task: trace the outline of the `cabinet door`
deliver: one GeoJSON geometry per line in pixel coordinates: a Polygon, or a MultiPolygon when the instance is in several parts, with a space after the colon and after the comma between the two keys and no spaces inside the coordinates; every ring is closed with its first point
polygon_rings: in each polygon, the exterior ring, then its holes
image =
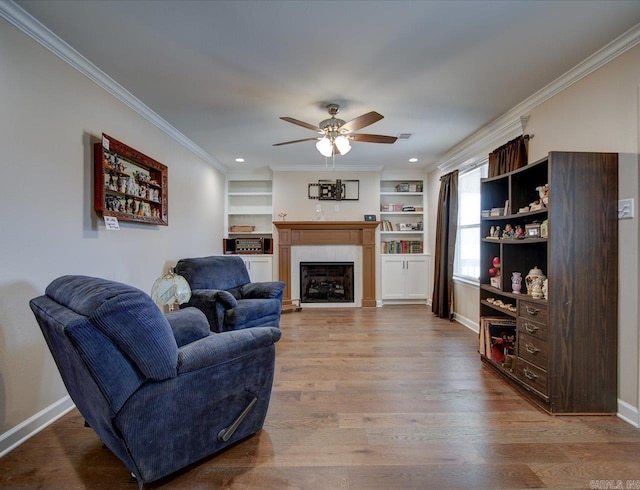
{"type": "Polygon", "coordinates": [[[383,256],[382,261],[381,280],[382,278],[382,299],[399,299],[405,297],[405,257],[383,256]]]}
{"type": "Polygon", "coordinates": [[[427,259],[423,256],[417,257],[407,257],[404,259],[406,263],[405,270],[405,278],[406,298],[417,299],[425,299],[427,296],[427,259]]]}
{"type": "Polygon", "coordinates": [[[250,278],[252,282],[267,282],[272,281],[272,256],[257,255],[255,256],[244,256],[243,259],[249,273],[250,278]]]}

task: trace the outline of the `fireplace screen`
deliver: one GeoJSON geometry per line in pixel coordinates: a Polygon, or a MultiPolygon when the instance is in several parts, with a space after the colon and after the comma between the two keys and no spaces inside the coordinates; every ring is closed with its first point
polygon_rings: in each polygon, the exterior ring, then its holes
{"type": "Polygon", "coordinates": [[[300,286],[301,302],[306,303],[327,303],[354,302],[354,262],[300,262],[300,286]]]}

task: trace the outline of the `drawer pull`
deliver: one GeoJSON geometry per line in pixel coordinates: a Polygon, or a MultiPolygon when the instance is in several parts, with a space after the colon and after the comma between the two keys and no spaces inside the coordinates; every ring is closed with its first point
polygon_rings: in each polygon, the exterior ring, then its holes
{"type": "Polygon", "coordinates": [[[529,333],[533,333],[537,332],[538,329],[539,331],[539,327],[532,325],[528,323],[526,323],[525,322],[524,327],[529,333]]]}
{"type": "Polygon", "coordinates": [[[529,314],[533,316],[538,314],[540,310],[534,307],[526,306],[525,308],[528,314],[529,314]]]}
{"type": "Polygon", "coordinates": [[[525,346],[526,351],[530,354],[535,355],[541,350],[537,348],[531,344],[527,343],[525,346]]]}
{"type": "Polygon", "coordinates": [[[538,376],[532,371],[525,367],[523,370],[523,374],[530,380],[534,380],[537,379],[538,376]]]}

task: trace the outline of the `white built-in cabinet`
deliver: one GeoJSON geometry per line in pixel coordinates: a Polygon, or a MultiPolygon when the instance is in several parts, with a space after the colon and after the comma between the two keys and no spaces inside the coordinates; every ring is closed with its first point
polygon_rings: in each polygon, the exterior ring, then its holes
{"type": "Polygon", "coordinates": [[[257,254],[255,255],[241,255],[250,276],[251,282],[268,282],[273,280],[273,259],[272,255],[264,254],[257,254]]]}
{"type": "Polygon", "coordinates": [[[426,301],[428,294],[429,263],[427,255],[419,254],[387,254],[381,256],[382,297],[383,301],[402,300],[412,300],[421,302],[426,301]]]}

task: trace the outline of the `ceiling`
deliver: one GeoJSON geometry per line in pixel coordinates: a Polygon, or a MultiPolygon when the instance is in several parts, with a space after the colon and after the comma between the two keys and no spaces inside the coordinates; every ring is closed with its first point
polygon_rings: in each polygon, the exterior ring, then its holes
{"type": "Polygon", "coordinates": [[[18,4],[212,157],[213,161],[234,171],[258,168],[292,168],[325,166],[325,160],[310,142],[274,147],[275,143],[315,136],[310,130],[279,120],[284,115],[316,125],[328,116],[324,105],[332,101],[341,104],[340,118],[347,121],[369,111],[378,111],[386,118],[358,132],[391,135],[410,133],[411,137],[391,145],[354,142],[350,154],[336,157],[335,168],[408,168],[411,156],[419,159],[414,166],[430,168],[451,148],[560,76],[640,22],[640,1],[311,1],[155,1],[18,0],[18,4]],[[246,159],[242,165],[234,162],[238,156],[246,159]]]}

